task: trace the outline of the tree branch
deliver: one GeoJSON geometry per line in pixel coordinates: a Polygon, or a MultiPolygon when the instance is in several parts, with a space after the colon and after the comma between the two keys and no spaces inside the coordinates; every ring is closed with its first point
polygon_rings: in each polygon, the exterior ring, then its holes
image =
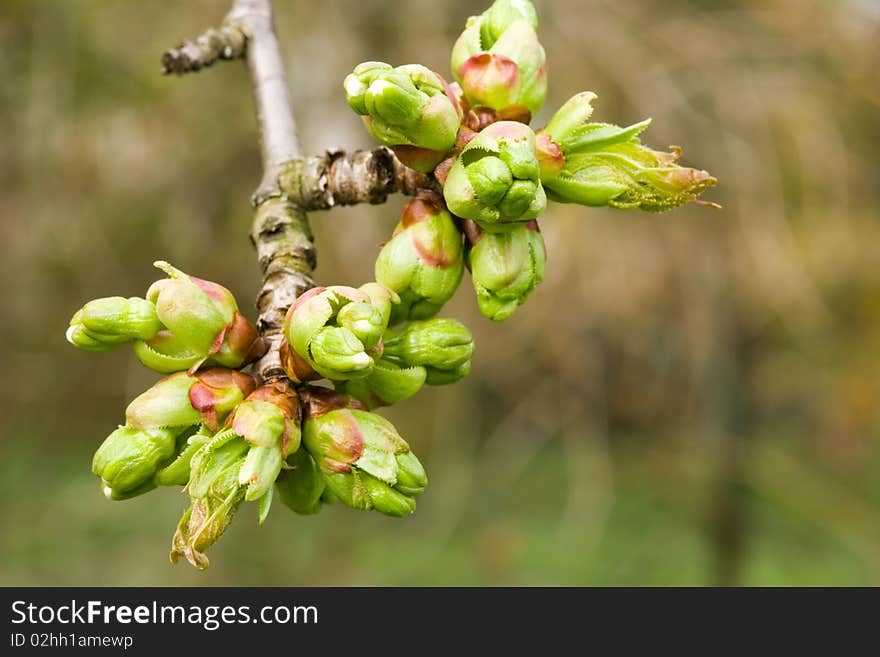
{"type": "Polygon", "coordinates": [[[417,172],[401,164],[390,149],[381,147],[371,151],[358,150],[350,153],[338,149],[329,151],[323,156],[300,158],[287,162],[281,167],[278,183],[283,195],[294,204],[308,211],[329,209],[338,205],[351,205],[361,203],[379,204],[385,202],[389,194],[397,192],[412,196],[420,189],[440,189],[436,180],[428,175],[417,172]]]}
{"type": "Polygon", "coordinates": [[[300,150],[288,93],[280,47],[274,30],[271,0],[236,0],[226,21],[240,29],[248,38],[247,55],[260,138],[263,169],[263,178],[254,196],[256,206],[251,238],[256,248],[263,275],[262,287],[257,300],[259,330],[269,344],[269,350],[255,367],[263,382],[284,376],[279,353],[282,337],[281,329],[285,314],[292,301],[315,284],[311,276],[317,260],[306,214],[302,208],[282,197],[278,182],[281,166],[286,162],[299,158],[300,150]]]}
{"type": "Polygon", "coordinates": [[[255,213],[250,235],[263,273],[262,287],[257,299],[258,329],[269,345],[267,353],[256,365],[256,372],[264,382],[284,376],[279,350],[282,342],[282,325],[289,306],[302,293],[314,286],[312,273],[316,265],[316,255],[306,211],[364,202],[381,204],[393,191],[413,195],[419,188],[438,189],[435,179],[407,168],[387,148],[349,153],[337,149],[318,157],[301,158],[279,44],[274,30],[271,0],[235,0],[220,30],[210,29],[193,42],[183,42],[179,48],[167,51],[163,56],[164,72],[183,73],[197,70],[218,60],[247,56],[261,144],[263,176],[253,198],[255,213]]]}
{"type": "Polygon", "coordinates": [[[242,58],[245,52],[247,40],[245,34],[237,27],[226,22],[219,29],[211,28],[207,30],[194,41],[183,40],[177,48],[167,50],[162,57],[163,74],[175,73],[179,75],[190,72],[196,72],[203,68],[211,65],[218,60],[232,60],[242,58]]]}

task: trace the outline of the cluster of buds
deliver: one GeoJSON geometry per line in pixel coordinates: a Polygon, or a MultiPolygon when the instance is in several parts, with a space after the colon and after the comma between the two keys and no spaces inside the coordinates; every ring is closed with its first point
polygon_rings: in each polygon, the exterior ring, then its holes
{"type": "Polygon", "coordinates": [[[93,456],[93,473],[100,477],[105,495],[114,500],[130,498],[148,491],[159,485],[184,485],[189,479],[191,458],[199,448],[221,424],[232,410],[255,388],[255,379],[250,375],[223,368],[210,368],[192,375],[182,372],[164,378],[131,402],[125,412],[125,423],[108,436],[93,456]]]}
{"type": "Polygon", "coordinates": [[[154,265],[168,274],[168,278],[152,283],[144,298],[107,297],[91,301],[73,315],[67,333],[68,342],[87,351],[109,351],[125,343],[131,343],[136,356],[148,368],[161,373],[169,373],[187,370],[193,372],[203,365],[208,364],[231,368],[240,368],[262,356],[266,348],[256,329],[239,311],[234,295],[222,285],[188,275],[162,260],[154,265]]]}
{"type": "Polygon", "coordinates": [[[314,514],[331,502],[394,516],[409,515],[427,484],[425,469],[391,423],[372,411],[408,399],[424,387],[452,384],[469,374],[475,345],[470,331],[458,321],[436,316],[456,291],[467,267],[482,315],[496,322],[509,318],[543,279],[546,253],[537,220],[550,200],[585,205],[663,211],[692,200],[716,181],[707,172],[675,164],[681,151],[657,152],[640,143],[647,121],[625,128],[591,121],[593,93],[576,94],[536,133],[528,125],[547,97],[547,59],[537,36],[538,18],[529,0],[498,0],[482,14],[469,19],[452,52],[453,84],[424,66],[367,62],[356,67],[344,82],[348,102],[374,138],[393,148],[401,163],[432,176],[437,188],[419,190],[405,207],[390,240],[382,247],[375,264],[375,280],[357,288],[339,285],[312,288],[293,302],[284,320],[279,356],[286,376],[262,382],[246,369],[268,349],[255,328],[240,312],[231,292],[219,284],[195,278],[161,261],[154,264],[169,276],[151,285],[144,298],[109,297],[89,302],[72,317],[66,338],[86,351],[107,351],[129,342],[142,364],[167,376],[129,404],[124,423],[107,437],[94,456],[93,468],[108,499],[125,500],[161,486],[183,486],[190,499],[172,540],[171,560],[182,557],[201,569],[209,564],[204,552],[224,533],[242,502],[257,502],[261,524],[270,510],[275,489],[284,505],[299,514],[314,514]]]}
{"type": "Polygon", "coordinates": [[[315,287],[299,297],[288,310],[283,327],[286,342],[283,348],[282,357],[286,373],[295,383],[325,378],[334,381],[343,381],[365,377],[372,372],[375,362],[382,355],[383,347],[382,335],[388,327],[392,303],[399,300],[395,293],[379,283],[368,283],[357,289],[345,286],[315,287]]]}
{"type": "Polygon", "coordinates": [[[481,312],[494,322],[508,318],[543,278],[546,254],[537,220],[550,201],[660,212],[694,200],[717,181],[705,171],[676,165],[681,149],[660,153],[641,144],[638,136],[651,123],[647,120],[624,129],[607,123],[590,123],[592,92],[579,93],[561,107],[546,127],[535,132],[528,126],[547,96],[547,61],[537,34],[538,16],[530,0],[496,0],[483,14],[469,18],[451,53],[453,83],[447,84],[439,74],[417,65],[396,67],[369,61],[356,67],[344,84],[350,106],[363,117],[372,136],[394,149],[402,163],[433,175],[442,190],[442,196],[425,191],[405,207],[399,224],[377,258],[376,279],[398,294],[403,302],[393,308],[391,324],[428,318],[436,314],[457,288],[463,266],[468,268],[481,312]]]}
{"type": "MultiPolygon", "coordinates": [[[[411,294],[424,288],[415,281],[403,302],[396,292],[375,281],[356,288],[341,286],[314,288],[296,300],[286,316],[281,354],[287,376],[259,384],[257,377],[243,370],[264,348],[253,326],[239,313],[233,295],[223,286],[184,274],[164,262],[158,264],[170,277],[153,284],[143,299],[114,297],[90,302],[73,316],[67,335],[71,342],[90,351],[103,351],[130,341],[143,364],[169,374],[131,402],[125,411],[125,423],[110,434],[94,454],[93,470],[109,500],[126,500],[161,486],[182,486],[191,500],[172,538],[171,560],[182,557],[200,569],[209,565],[205,552],[224,532],[243,502],[257,502],[260,524],[269,512],[275,488],[284,504],[300,514],[316,513],[324,504],[337,500],[353,508],[400,516],[413,512],[416,497],[426,486],[425,470],[391,424],[368,409],[394,403],[415,394],[424,384],[441,385],[462,378],[469,371],[474,342],[467,328],[453,320],[436,318],[410,322],[404,329],[388,330],[394,308],[406,320],[425,299],[415,300],[411,294]],[[337,390],[309,383],[326,378],[337,390]]],[[[447,213],[444,219],[458,243],[452,248],[458,261],[453,288],[460,280],[464,257],[460,234],[447,213]]]]}

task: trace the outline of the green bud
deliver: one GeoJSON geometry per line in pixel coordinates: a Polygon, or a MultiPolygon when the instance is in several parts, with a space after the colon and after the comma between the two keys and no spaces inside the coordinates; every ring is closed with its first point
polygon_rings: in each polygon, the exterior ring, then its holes
{"type": "Polygon", "coordinates": [[[370,282],[361,286],[359,290],[366,294],[369,299],[372,306],[378,310],[381,318],[382,327],[387,327],[388,325],[393,306],[400,303],[400,299],[397,293],[378,282],[370,282]]]}
{"type": "Polygon", "coordinates": [[[446,370],[442,370],[434,368],[426,368],[426,377],[425,384],[433,386],[438,386],[456,383],[468,375],[471,370],[471,360],[452,369],[446,370]]]}
{"type": "Polygon", "coordinates": [[[506,30],[519,20],[525,20],[536,30],[538,26],[538,20],[537,13],[532,3],[527,0],[496,0],[482,15],[483,19],[480,23],[480,30],[481,42],[490,48],[503,34],[506,30]]]}
{"type": "Polygon", "coordinates": [[[253,326],[237,309],[235,299],[227,289],[217,284],[190,276],[159,260],[155,265],[169,274],[170,278],[157,281],[148,290],[146,299],[114,297],[91,301],[73,316],[66,338],[76,346],[89,351],[108,351],[125,342],[131,342],[136,355],[143,364],[159,372],[168,373],[186,370],[195,371],[203,362],[234,368],[238,368],[260,357],[267,347],[253,326]]]}
{"type": "Polygon", "coordinates": [[[239,471],[239,483],[248,487],[244,498],[248,501],[258,500],[271,491],[272,487],[282,468],[283,458],[280,446],[274,445],[269,447],[257,446],[251,447],[239,471]]]}
{"type": "Polygon", "coordinates": [[[109,297],[94,300],[89,302],[72,317],[67,334],[68,341],[75,346],[90,351],[107,351],[134,339],[146,340],[154,337],[162,327],[152,303],[140,298],[109,297]]]}
{"type": "Polygon", "coordinates": [[[174,455],[176,443],[175,431],[155,428],[147,431],[131,426],[121,426],[109,435],[95,453],[92,466],[93,473],[102,479],[106,494],[111,497],[130,492],[152,481],[154,475],[161,465],[174,455]],[[108,488],[112,493],[107,494],[108,488]]]}
{"type": "Polygon", "coordinates": [[[289,383],[279,380],[257,388],[249,397],[236,408],[231,419],[231,429],[251,446],[239,472],[239,483],[248,487],[244,499],[251,501],[264,498],[270,491],[281,470],[286,455],[297,450],[301,440],[300,423],[301,411],[297,394],[289,383]]]}
{"type": "Polygon", "coordinates": [[[432,192],[422,192],[404,206],[400,220],[389,242],[382,249],[375,263],[375,279],[400,296],[400,302],[391,309],[390,325],[413,319],[425,319],[435,315],[454,294],[460,283],[464,268],[462,236],[439,195],[432,192]]]}
{"type": "MultiPolygon", "coordinates": [[[[178,454],[171,462],[156,471],[153,481],[154,485],[165,486],[185,486],[190,479],[192,458],[207,441],[212,437],[210,431],[203,425],[198,431],[186,437],[185,442],[178,454]]],[[[178,445],[181,439],[178,438],[178,445]]]]}
{"type": "Polygon", "coordinates": [[[205,360],[204,356],[193,351],[168,330],[163,330],[147,342],[139,340],[132,342],[132,348],[139,361],[148,368],[160,373],[167,373],[185,371],[198,366],[205,360]]]}
{"type": "Polygon", "coordinates": [[[234,413],[232,427],[238,435],[242,436],[253,446],[266,447],[281,446],[281,439],[285,431],[286,419],[284,414],[280,408],[271,402],[250,398],[238,405],[234,413]]]}
{"type": "Polygon", "coordinates": [[[501,321],[509,317],[543,279],[546,256],[543,241],[536,221],[517,226],[506,232],[493,233],[476,230],[475,243],[468,249],[468,261],[479,306],[483,315],[494,321],[501,321]]]}
{"type": "Polygon", "coordinates": [[[316,513],[320,510],[322,503],[322,496],[326,486],[324,478],[314,458],[304,449],[300,449],[287,457],[287,463],[290,469],[283,471],[276,483],[276,488],[283,503],[298,514],[309,515],[316,513]]]}
{"type": "Polygon", "coordinates": [[[194,352],[208,356],[223,331],[230,323],[237,308],[230,292],[218,285],[193,278],[162,261],[156,261],[155,266],[166,272],[170,276],[153,284],[147,292],[147,299],[155,304],[157,315],[162,322],[180,342],[194,352]],[[208,295],[208,291],[218,293],[214,298],[208,295]],[[205,289],[210,284],[210,290],[205,289]],[[199,285],[196,280],[204,284],[199,285]]]}
{"type": "Polygon", "coordinates": [[[675,163],[680,156],[680,149],[674,147],[671,153],[655,151],[641,144],[639,136],[650,124],[649,119],[625,128],[605,123],[589,123],[595,93],[583,92],[569,99],[554,116],[545,128],[538,133],[536,147],[541,168],[541,177],[551,199],[562,202],[571,202],[591,206],[606,205],[622,209],[638,208],[649,211],[661,212],[697,199],[698,195],[717,181],[705,171],[680,166],[675,163]]]}
{"type": "MultiPolygon", "coordinates": [[[[105,492],[112,499],[123,499],[138,489],[148,490],[156,485],[185,484],[189,473],[189,462],[196,450],[190,446],[188,438],[201,428],[215,430],[226,416],[255,386],[253,377],[239,372],[214,368],[192,376],[182,372],[162,379],[130,403],[126,410],[126,424],[112,433],[99,448],[93,459],[93,472],[104,480],[105,492]]],[[[197,446],[205,441],[196,439],[197,446]]]]}
{"type": "Polygon", "coordinates": [[[337,316],[337,321],[340,326],[350,331],[360,342],[365,350],[373,349],[379,342],[388,323],[379,310],[370,303],[360,302],[352,302],[341,309],[337,316]]]}
{"type": "Polygon", "coordinates": [[[546,197],[541,183],[539,166],[535,151],[535,135],[526,125],[512,121],[500,121],[487,126],[461,151],[451,168],[444,184],[444,197],[450,211],[457,216],[479,222],[486,229],[505,229],[507,224],[535,219],[546,208],[546,197]]]}
{"type": "Polygon", "coordinates": [[[189,392],[198,379],[181,372],[162,379],[132,401],[125,411],[126,423],[136,428],[144,429],[151,428],[168,428],[185,427],[200,424],[203,420],[201,413],[190,403],[189,392]]]}
{"type": "Polygon", "coordinates": [[[284,321],[284,333],[288,347],[296,356],[284,359],[285,366],[294,370],[287,373],[295,381],[309,380],[316,371],[319,376],[335,380],[344,380],[366,376],[374,365],[373,356],[381,352],[381,333],[385,330],[391,302],[397,300],[397,295],[377,284],[371,284],[361,289],[339,286],[312,289],[301,296],[291,306],[284,321]]]}
{"type": "Polygon", "coordinates": [[[198,381],[190,388],[189,395],[190,403],[201,413],[203,422],[212,430],[217,430],[229,413],[245,398],[252,394],[256,385],[255,378],[251,375],[233,370],[221,368],[212,368],[198,372],[195,377],[198,381]]]}
{"type": "Polygon", "coordinates": [[[344,82],[348,102],[354,111],[364,117],[364,122],[372,136],[386,145],[412,147],[437,153],[435,157],[427,159],[419,169],[428,172],[454,146],[461,118],[457,105],[447,94],[446,84],[441,77],[423,66],[410,65],[393,68],[381,62],[367,62],[357,66],[344,82]]]}
{"type": "Polygon", "coordinates": [[[375,510],[390,516],[401,517],[408,515],[414,512],[416,504],[412,497],[398,491],[387,484],[368,474],[354,470],[348,474],[335,473],[325,476],[327,487],[338,499],[351,508],[364,511],[375,510]]]}
{"type": "Polygon", "coordinates": [[[425,368],[418,366],[402,368],[390,360],[383,358],[376,362],[370,374],[364,378],[345,382],[340,389],[362,402],[370,409],[390,405],[411,397],[420,390],[426,379],[427,373],[425,368]]]}
{"type": "Polygon", "coordinates": [[[414,496],[423,493],[427,484],[427,475],[421,463],[412,452],[406,452],[396,456],[398,467],[396,489],[405,495],[414,496]]]}
{"type": "Polygon", "coordinates": [[[311,342],[311,355],[315,369],[323,376],[330,379],[343,380],[365,375],[370,371],[373,365],[373,360],[365,351],[365,347],[349,329],[340,327],[328,327],[322,328],[316,333],[311,342]]]}
{"type": "Polygon", "coordinates": [[[386,340],[384,357],[403,366],[424,366],[429,372],[438,371],[445,372],[456,371],[461,372],[462,367],[469,364],[474,350],[472,333],[462,324],[456,320],[444,318],[436,318],[425,321],[413,322],[397,335],[386,340]]]}
{"type": "Polygon", "coordinates": [[[311,413],[304,424],[303,443],[318,463],[333,494],[350,507],[365,510],[373,509],[392,515],[401,515],[412,512],[415,506],[412,496],[421,492],[428,483],[421,465],[411,453],[409,447],[390,422],[380,416],[354,408],[336,408],[319,414],[311,413]]]}
{"type": "Polygon", "coordinates": [[[546,55],[537,37],[537,14],[530,1],[498,0],[481,16],[471,17],[453,48],[451,65],[456,80],[460,85],[466,100],[472,108],[486,108],[510,115],[523,112],[525,123],[540,109],[546,97],[547,85],[546,55]]]}

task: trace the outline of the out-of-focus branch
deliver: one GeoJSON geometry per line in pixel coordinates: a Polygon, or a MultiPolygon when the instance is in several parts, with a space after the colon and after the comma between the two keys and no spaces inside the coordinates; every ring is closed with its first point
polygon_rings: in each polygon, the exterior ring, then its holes
{"type": "Polygon", "coordinates": [[[193,41],[183,40],[177,48],[167,50],[162,57],[162,74],[169,74],[174,73],[179,75],[191,72],[196,72],[203,68],[211,65],[218,60],[232,60],[242,58],[246,49],[247,39],[244,33],[236,26],[225,21],[220,29],[211,27],[193,41]]]}
{"type": "Polygon", "coordinates": [[[371,151],[359,150],[349,153],[342,150],[331,150],[322,156],[302,158],[286,162],[281,168],[278,184],[285,197],[293,203],[308,211],[328,209],[338,205],[351,205],[361,203],[379,204],[385,202],[390,193],[413,195],[420,189],[433,189],[439,192],[439,185],[433,177],[417,172],[403,165],[389,148],[381,147],[371,151]]]}

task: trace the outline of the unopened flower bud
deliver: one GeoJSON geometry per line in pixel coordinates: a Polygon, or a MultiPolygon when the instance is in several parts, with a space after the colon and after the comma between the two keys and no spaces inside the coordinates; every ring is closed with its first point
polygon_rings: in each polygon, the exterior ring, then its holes
{"type": "Polygon", "coordinates": [[[382,249],[375,263],[375,274],[378,281],[399,295],[400,302],[392,307],[390,325],[413,319],[425,319],[435,315],[454,294],[460,282],[464,268],[462,235],[456,227],[441,197],[435,193],[425,191],[406,204],[390,241],[382,249]]]}
{"type": "Polygon", "coordinates": [[[235,409],[231,423],[231,429],[251,446],[239,471],[239,483],[248,487],[244,498],[249,501],[260,499],[270,491],[281,470],[285,457],[299,448],[301,438],[299,401],[295,390],[285,381],[277,381],[259,388],[235,409]]]}
{"type": "Polygon", "coordinates": [[[322,503],[322,496],[326,486],[324,478],[315,460],[306,449],[299,449],[287,457],[286,463],[289,469],[283,471],[276,483],[276,488],[283,503],[298,514],[309,515],[316,513],[320,510],[322,503]]]}
{"type": "Polygon", "coordinates": [[[571,202],[591,206],[609,206],[622,209],[638,208],[658,213],[697,199],[698,195],[717,182],[708,172],[676,165],[681,150],[675,147],[671,153],[655,151],[641,144],[639,136],[650,124],[649,119],[625,128],[605,123],[589,123],[595,93],[583,92],[569,99],[537,135],[536,146],[541,169],[541,177],[551,199],[562,202],[571,202]]]}
{"type": "Polygon", "coordinates": [[[401,517],[411,514],[415,511],[416,503],[414,498],[391,487],[377,478],[358,470],[353,470],[349,473],[332,473],[325,475],[326,484],[335,497],[351,508],[364,511],[375,510],[390,516],[401,517]]]}
{"type": "MultiPolygon", "coordinates": [[[[197,364],[211,358],[217,363],[229,367],[237,368],[259,357],[266,350],[256,330],[238,311],[233,294],[223,286],[188,275],[165,262],[159,261],[154,264],[167,273],[169,278],[158,281],[151,286],[147,293],[147,299],[155,304],[157,314],[162,323],[179,344],[201,359],[197,364]]],[[[155,347],[147,340],[146,345],[155,351],[155,347]]]]}
{"type": "Polygon", "coordinates": [[[348,103],[355,112],[363,116],[366,127],[374,138],[387,145],[405,147],[399,155],[407,165],[428,173],[454,145],[461,118],[459,109],[447,92],[447,85],[441,77],[423,66],[408,65],[395,68],[380,62],[367,62],[357,66],[344,82],[348,103]],[[408,148],[417,148],[417,157],[407,158],[408,148]]]}
{"type": "Polygon", "coordinates": [[[288,349],[283,362],[286,370],[293,380],[302,381],[315,378],[312,373],[334,380],[344,380],[366,376],[373,367],[374,357],[381,353],[381,334],[385,330],[391,302],[398,300],[394,293],[387,290],[383,292],[378,284],[371,284],[359,289],[343,286],[333,286],[326,288],[313,288],[300,297],[291,305],[284,322],[284,333],[288,349]]]}
{"type": "Polygon", "coordinates": [[[72,317],[67,334],[68,341],[75,346],[88,351],[108,351],[126,342],[137,339],[146,340],[154,337],[162,327],[153,304],[144,299],[138,298],[109,297],[94,300],[89,302],[72,317]]]}
{"type": "Polygon", "coordinates": [[[543,279],[546,256],[543,241],[536,221],[514,227],[506,232],[491,233],[475,229],[467,257],[480,310],[484,316],[494,321],[507,319],[543,279]]]}
{"type": "Polygon", "coordinates": [[[188,450],[188,438],[202,427],[215,430],[226,416],[255,386],[253,377],[235,371],[213,368],[192,376],[181,372],[161,380],[130,403],[126,410],[126,424],[110,434],[97,451],[93,460],[93,472],[102,478],[105,492],[112,499],[122,499],[134,496],[135,491],[147,492],[152,486],[180,484],[184,470],[188,476],[188,463],[194,450],[188,450]]]}
{"type": "Polygon", "coordinates": [[[377,362],[369,375],[364,378],[345,382],[339,389],[363,402],[370,409],[393,404],[408,398],[418,392],[426,381],[427,373],[425,368],[420,366],[401,367],[392,361],[384,357],[377,362]]]}
{"type": "Polygon", "coordinates": [[[174,430],[156,428],[145,430],[128,425],[120,427],[108,436],[94,455],[92,467],[93,473],[102,479],[106,496],[110,497],[132,491],[152,481],[153,476],[160,465],[174,456],[176,437],[174,430]]]}
{"type": "Polygon", "coordinates": [[[383,317],[381,312],[370,303],[360,302],[352,302],[341,309],[337,316],[337,321],[341,328],[347,329],[358,339],[365,350],[373,349],[378,343],[388,323],[383,317]]]}
{"type": "Polygon", "coordinates": [[[466,377],[471,372],[471,361],[468,361],[454,368],[446,370],[431,368],[427,369],[426,384],[433,386],[449,385],[457,382],[466,377]]]}
{"type": "Polygon", "coordinates": [[[547,85],[547,69],[545,52],[537,37],[537,14],[529,0],[498,0],[482,15],[469,18],[465,28],[453,48],[451,65],[456,80],[460,85],[466,99],[472,108],[488,108],[510,116],[520,109],[525,123],[540,109],[546,97],[547,85]]]}
{"type": "Polygon", "coordinates": [[[254,327],[238,310],[231,292],[217,284],[190,276],[160,260],[155,265],[169,274],[169,278],[158,281],[149,288],[145,299],[114,297],[91,301],[73,316],[66,338],[76,346],[89,351],[106,351],[130,341],[136,355],[144,365],[159,372],[168,373],[186,370],[193,371],[206,362],[233,368],[238,368],[258,358],[265,352],[266,346],[254,327]]]}
{"type": "Polygon", "coordinates": [[[343,380],[366,375],[373,365],[373,359],[365,352],[365,347],[352,332],[346,328],[327,326],[317,331],[310,344],[311,348],[311,357],[315,364],[315,369],[327,378],[335,380],[343,380]]]}
{"type": "Polygon", "coordinates": [[[474,344],[471,332],[461,323],[453,319],[437,318],[434,319],[410,323],[403,331],[385,341],[384,357],[403,366],[420,366],[426,368],[426,382],[433,385],[439,385],[456,381],[463,377],[469,370],[474,344]]]}
{"type": "Polygon", "coordinates": [[[421,493],[427,483],[423,468],[391,423],[379,416],[364,410],[342,406],[348,403],[340,394],[336,407],[326,404],[311,405],[303,429],[303,443],[318,463],[325,477],[328,488],[345,504],[354,508],[366,510],[373,509],[392,515],[403,515],[415,509],[415,502],[411,496],[421,493]]]}
{"type": "Polygon", "coordinates": [[[527,125],[511,121],[499,121],[485,128],[465,146],[450,169],[443,188],[445,199],[450,211],[457,216],[479,222],[486,229],[504,229],[507,224],[535,219],[546,208],[546,195],[541,184],[539,166],[535,151],[535,135],[527,125]]]}
{"type": "MultiPolygon", "coordinates": [[[[157,470],[152,481],[156,486],[185,486],[189,480],[191,473],[191,462],[193,457],[204,444],[212,437],[212,432],[203,424],[198,431],[186,437],[186,441],[175,458],[165,465],[157,470]]],[[[178,444],[180,447],[180,437],[178,437],[178,444]]]]}

